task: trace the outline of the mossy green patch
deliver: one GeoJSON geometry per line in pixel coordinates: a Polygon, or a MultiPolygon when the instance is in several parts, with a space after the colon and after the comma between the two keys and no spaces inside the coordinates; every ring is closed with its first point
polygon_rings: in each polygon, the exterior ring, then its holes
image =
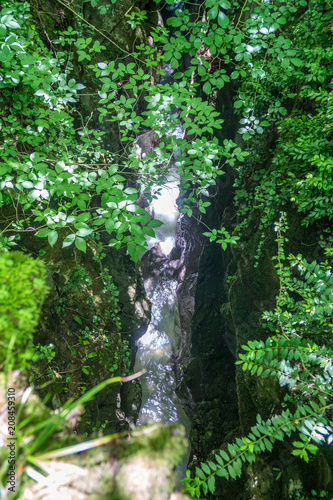
{"type": "Polygon", "coordinates": [[[40,310],[48,289],[45,283],[45,267],[42,261],[35,259],[18,251],[5,253],[0,255],[0,329],[2,336],[0,347],[0,364],[2,365],[8,361],[12,368],[21,368],[28,365],[32,355],[32,337],[33,331],[37,324],[40,310]]]}

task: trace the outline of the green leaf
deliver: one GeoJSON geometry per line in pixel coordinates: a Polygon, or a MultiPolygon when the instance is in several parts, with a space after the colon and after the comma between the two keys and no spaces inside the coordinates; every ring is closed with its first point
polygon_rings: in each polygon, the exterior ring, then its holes
{"type": "Polygon", "coordinates": [[[135,242],[131,241],[133,242],[129,242],[127,250],[129,255],[130,255],[132,259],[135,263],[138,262],[139,258],[138,252],[137,251],[137,247],[135,243],[135,242]]]}
{"type": "Polygon", "coordinates": [[[287,68],[290,66],[290,59],[288,58],[284,58],[281,63],[282,68],[286,69],[287,68]]]}
{"type": "Polygon", "coordinates": [[[203,494],[206,495],[207,495],[208,491],[208,486],[206,482],[202,482],[201,486],[203,491],[203,494]]]}
{"type": "Polygon", "coordinates": [[[154,219],[150,221],[148,225],[153,228],[155,228],[159,227],[163,225],[163,222],[160,221],[156,219],[154,219]]]}
{"type": "Polygon", "coordinates": [[[120,224],[119,228],[117,228],[117,237],[122,233],[127,230],[129,226],[129,222],[127,221],[125,221],[120,224]]]}
{"type": "Polygon", "coordinates": [[[229,19],[224,12],[220,11],[218,17],[218,23],[221,27],[225,29],[229,24],[229,19]]]}
{"type": "Polygon", "coordinates": [[[67,235],[63,241],[62,246],[62,248],[64,248],[71,245],[74,241],[76,237],[76,235],[72,233],[72,234],[67,235]]]}
{"type": "Polygon", "coordinates": [[[229,460],[230,460],[228,455],[224,450],[220,450],[220,454],[225,461],[229,462],[229,460]]]}
{"type": "Polygon", "coordinates": [[[176,17],[172,17],[167,19],[167,25],[175,27],[177,27],[181,26],[183,21],[180,18],[176,17]]]}
{"type": "Polygon", "coordinates": [[[172,69],[174,69],[178,68],[179,64],[178,60],[174,57],[172,57],[170,61],[170,65],[172,69]]]}
{"type": "Polygon", "coordinates": [[[20,26],[14,19],[12,15],[5,15],[1,17],[1,24],[3,24],[8,27],[14,29],[19,29],[20,27],[20,26]]]}
{"type": "Polygon", "coordinates": [[[221,0],[219,3],[220,7],[226,10],[230,8],[231,6],[230,2],[227,0],[221,0]]]}
{"type": "Polygon", "coordinates": [[[207,15],[209,19],[215,19],[218,13],[218,9],[217,6],[212,7],[209,11],[208,9],[207,15]]]}
{"type": "Polygon", "coordinates": [[[203,86],[203,90],[207,95],[211,90],[211,85],[209,81],[207,81],[203,86]]]}
{"type": "Polygon", "coordinates": [[[86,241],[82,238],[79,237],[75,239],[75,244],[76,248],[77,248],[85,253],[86,253],[86,241]]]}
{"type": "Polygon", "coordinates": [[[143,229],[143,232],[149,236],[154,238],[155,237],[155,233],[153,229],[149,226],[145,226],[143,229]]]}
{"type": "Polygon", "coordinates": [[[230,475],[233,479],[236,479],[237,476],[235,471],[232,465],[230,463],[227,468],[228,468],[228,471],[230,475]]]}
{"type": "Polygon", "coordinates": [[[39,230],[36,234],[37,237],[46,237],[51,231],[51,229],[47,227],[48,228],[43,228],[39,230]]]}
{"type": "Polygon", "coordinates": [[[88,228],[82,228],[77,231],[76,236],[83,237],[85,237],[91,234],[92,232],[93,234],[93,230],[88,228]]]}
{"type": "Polygon", "coordinates": [[[211,471],[208,465],[209,464],[203,463],[202,462],[201,467],[203,470],[207,475],[211,474],[211,471]]]}
{"type": "Polygon", "coordinates": [[[211,461],[208,463],[208,464],[210,468],[212,471],[216,471],[217,467],[215,463],[211,461]]]}
{"type": "Polygon", "coordinates": [[[196,38],[193,43],[194,47],[197,49],[201,48],[203,42],[202,41],[200,38],[196,38]]]}
{"type": "Polygon", "coordinates": [[[222,46],[223,40],[222,36],[218,34],[215,34],[214,41],[215,44],[218,48],[222,46]]]}
{"type": "Polygon", "coordinates": [[[196,467],[195,469],[196,475],[199,479],[204,480],[202,481],[206,480],[206,476],[205,475],[200,467],[196,467]]]}
{"type": "Polygon", "coordinates": [[[207,484],[208,484],[208,488],[211,493],[214,493],[215,489],[215,478],[214,476],[210,476],[208,479],[207,484]]]}
{"type": "Polygon", "coordinates": [[[88,358],[93,358],[97,356],[97,353],[96,352],[92,352],[88,354],[87,357],[88,358]]]}
{"type": "Polygon", "coordinates": [[[111,218],[109,219],[105,222],[105,228],[109,235],[110,234],[111,234],[114,229],[115,224],[114,220],[112,220],[111,218]]]}
{"type": "Polygon", "coordinates": [[[29,189],[33,187],[33,183],[30,181],[24,181],[21,183],[22,185],[25,189],[29,189]]]}
{"type": "Polygon", "coordinates": [[[216,475],[220,477],[224,477],[228,478],[228,471],[227,473],[226,469],[222,468],[224,469],[218,469],[216,473],[216,475]]]}
{"type": "Polygon", "coordinates": [[[58,239],[58,235],[57,231],[54,230],[50,232],[47,237],[48,237],[48,242],[52,248],[58,239]]]}
{"type": "Polygon", "coordinates": [[[297,58],[291,58],[291,62],[296,66],[298,67],[302,67],[303,65],[303,61],[301,59],[297,58]]]}

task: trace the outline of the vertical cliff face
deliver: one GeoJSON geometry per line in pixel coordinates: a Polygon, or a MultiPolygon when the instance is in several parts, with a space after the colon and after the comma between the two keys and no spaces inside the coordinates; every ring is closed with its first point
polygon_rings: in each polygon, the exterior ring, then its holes
{"type": "MultiPolygon", "coordinates": [[[[179,372],[179,390],[192,420],[191,440],[193,463],[211,458],[214,449],[226,448],[228,442],[249,432],[259,413],[264,420],[281,412],[281,405],[285,392],[273,379],[253,376],[234,365],[242,346],[250,340],[265,340],[273,334],[263,323],[262,312],[274,309],[280,288],[280,282],[275,268],[277,251],[276,233],[272,224],[263,229],[261,222],[263,214],[259,207],[251,205],[239,242],[223,251],[219,245],[207,242],[201,234],[207,229],[197,221],[183,220],[180,241],[184,240],[185,253],[182,274],[183,282],[179,288],[181,318],[184,331],[182,358],[182,368],[179,372]]],[[[286,440],[274,447],[273,453],[258,457],[255,463],[245,468],[241,479],[234,481],[217,480],[216,492],[210,498],[234,498],[238,500],[271,500],[297,498],[297,494],[311,495],[311,489],[318,491],[331,488],[332,478],[332,459],[326,451],[317,454],[309,466],[291,454],[292,444],[286,440]]],[[[230,170],[220,179],[216,189],[212,194],[212,205],[201,221],[211,228],[224,226],[231,234],[245,219],[234,204],[234,183],[236,173],[230,170]]],[[[310,262],[323,259],[319,246],[314,243],[319,237],[321,224],[314,224],[310,227],[302,226],[302,215],[289,203],[284,208],[289,225],[285,247],[286,255],[301,253],[310,262]]],[[[241,180],[241,187],[248,192],[261,186],[254,179],[255,172],[263,168],[269,173],[276,140],[276,132],[272,128],[258,140],[258,159],[254,162],[252,176],[241,180]]],[[[216,99],[216,108],[220,109],[225,121],[220,141],[226,137],[238,142],[237,131],[237,118],[231,110],[233,89],[225,87],[216,99]]]]}
{"type": "MultiPolygon", "coordinates": [[[[228,346],[226,323],[221,313],[221,308],[227,299],[224,284],[226,268],[228,262],[219,245],[211,244],[204,240],[201,234],[202,229],[198,223],[184,221],[184,236],[188,238],[185,259],[183,282],[179,289],[179,295],[182,326],[185,332],[183,355],[183,376],[179,391],[185,397],[187,388],[191,395],[187,403],[193,418],[191,440],[193,452],[199,459],[203,459],[213,449],[219,446],[224,437],[232,430],[237,419],[237,408],[235,397],[234,357],[228,346]]],[[[220,187],[221,195],[214,199],[213,207],[205,221],[207,225],[216,223],[230,199],[231,183],[225,181],[231,177],[231,173],[221,180],[220,187]],[[207,220],[212,214],[214,219],[207,220]]]]}
{"type": "MultiPolygon", "coordinates": [[[[234,171],[229,166],[217,180],[217,185],[211,189],[210,206],[205,215],[194,213],[195,218],[188,219],[185,215],[181,222],[177,242],[182,259],[182,266],[179,278],[180,282],[178,293],[183,343],[178,365],[179,392],[192,419],[191,444],[194,458],[200,461],[206,458],[213,449],[219,447],[226,436],[237,427],[239,420],[236,392],[235,368],[234,364],[236,345],[235,335],[228,323],[228,319],[223,310],[228,301],[227,270],[231,260],[230,250],[223,251],[220,245],[210,242],[201,234],[208,228],[221,228],[224,213],[232,210],[234,171]]],[[[234,91],[231,85],[226,85],[221,92],[216,95],[214,105],[224,119],[223,129],[219,133],[219,140],[230,139],[234,141],[237,129],[238,119],[233,113],[232,102],[234,91]]]]}

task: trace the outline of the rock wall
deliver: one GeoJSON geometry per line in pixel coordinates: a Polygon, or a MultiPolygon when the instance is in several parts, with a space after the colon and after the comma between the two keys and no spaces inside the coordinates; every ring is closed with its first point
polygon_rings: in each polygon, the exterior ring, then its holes
{"type": "MultiPolygon", "coordinates": [[[[187,402],[188,411],[192,418],[191,442],[192,450],[192,468],[200,461],[214,458],[214,449],[222,449],[235,438],[246,435],[254,424],[258,413],[265,419],[280,411],[284,392],[272,379],[262,379],[251,375],[234,365],[241,346],[251,339],[265,339],[272,333],[263,328],[262,313],[274,308],[279,288],[279,282],[272,258],[277,254],[276,234],[272,229],[267,229],[259,265],[255,267],[257,250],[262,231],[260,227],[261,213],[254,207],[248,216],[248,223],[238,244],[223,252],[218,245],[203,242],[199,235],[201,230],[196,228],[196,251],[191,250],[184,260],[192,263],[192,271],[184,269],[184,284],[193,277],[194,283],[191,289],[192,319],[181,317],[188,330],[182,375],[179,390],[187,402]]],[[[256,463],[245,467],[241,479],[227,481],[217,478],[215,494],[207,498],[247,500],[274,500],[311,497],[311,490],[319,491],[332,488],[332,455],[325,448],[308,465],[291,455],[292,447],[291,442],[285,441],[275,446],[272,454],[264,454],[257,458],[256,463]]],[[[320,258],[318,247],[313,248],[317,227],[308,228],[302,227],[299,215],[290,207],[286,207],[289,226],[286,253],[298,253],[301,246],[304,255],[309,261],[320,258]]],[[[230,233],[238,220],[233,204],[232,171],[228,182],[219,186],[217,194],[204,222],[211,227],[225,226],[230,233]]],[[[184,295],[183,284],[179,291],[184,295]]],[[[192,227],[187,232],[194,234],[192,227]]]]}

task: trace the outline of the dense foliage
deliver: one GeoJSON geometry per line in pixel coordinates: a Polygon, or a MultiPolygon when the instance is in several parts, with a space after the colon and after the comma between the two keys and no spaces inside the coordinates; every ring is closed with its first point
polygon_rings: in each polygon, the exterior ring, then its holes
{"type": "MultiPolygon", "coordinates": [[[[209,139],[203,134],[221,126],[222,121],[209,103],[195,96],[195,88],[200,84],[189,81],[164,85],[152,85],[150,68],[159,67],[160,53],[142,43],[126,62],[105,59],[105,47],[91,37],[82,38],[81,15],[77,28],[62,32],[55,43],[56,51],[53,55],[43,46],[33,26],[27,3],[8,2],[8,7],[2,10],[2,62],[5,70],[0,84],[3,111],[2,122],[1,203],[8,207],[2,229],[2,244],[5,248],[16,244],[22,231],[34,231],[37,237],[46,237],[51,246],[56,244],[61,229],[63,247],[74,244],[79,250],[86,251],[86,243],[102,230],[110,235],[109,246],[126,247],[133,260],[138,260],[138,253],[146,248],[145,234],[152,236],[159,221],[150,221],[147,212],[135,203],[141,192],[149,197],[151,184],[162,183],[171,166],[174,153],[180,151],[181,157],[175,164],[181,179],[181,186],[188,195],[183,211],[193,214],[189,204],[201,193],[208,194],[207,188],[214,183],[217,175],[222,174],[220,163],[222,157],[243,159],[244,154],[229,140],[220,145],[215,137],[209,139]],[[90,93],[98,112],[94,120],[116,122],[124,146],[117,155],[104,148],[101,139],[104,133],[89,124],[90,118],[81,115],[75,104],[85,85],[76,82],[72,75],[75,57],[79,62],[94,59],[96,63],[88,65],[90,77],[97,81],[97,92],[90,93]],[[134,143],[137,133],[144,128],[153,129],[160,144],[149,153],[141,154],[140,148],[134,143]],[[190,128],[190,134],[198,136],[192,141],[165,134],[185,119],[184,130],[190,128]],[[139,114],[137,109],[143,94],[148,109],[139,114]],[[137,188],[127,183],[135,173],[137,188]],[[180,113],[172,112],[176,105],[180,113]],[[161,172],[160,164],[166,165],[161,172]]],[[[156,28],[153,36],[155,43],[164,43],[166,35],[166,28],[156,28]]],[[[205,203],[200,202],[200,210],[205,213],[205,203]]]]}
{"type": "MultiPolygon", "coordinates": [[[[259,415],[248,436],[238,439],[212,461],[196,468],[196,477],[184,479],[185,488],[192,496],[215,491],[215,476],[233,478],[240,475],[243,463],[254,461],[256,454],[272,450],[275,442],[293,436],[293,453],[307,461],[323,441],[331,443],[332,374],[332,277],[330,261],[333,252],[331,228],[333,192],[332,164],[332,35],[333,13],[328,0],[276,0],[272,2],[251,0],[207,0],[197,5],[179,4],[167,22],[168,28],[158,25],[149,28],[147,11],[131,10],[126,13],[128,25],[138,35],[132,51],[103,35],[115,52],[111,58],[99,31],[85,19],[75,3],[58,2],[72,17],[72,25],[58,33],[49,50],[39,37],[27,3],[10,0],[2,6],[0,23],[1,61],[2,66],[0,83],[1,121],[0,201],[2,206],[0,243],[5,251],[20,243],[20,235],[28,231],[48,240],[49,245],[74,246],[84,252],[102,238],[104,245],[125,249],[135,262],[146,246],[145,235],[153,236],[159,221],[152,221],[138,201],[143,193],[150,199],[152,184],[162,184],[169,169],[175,169],[180,178],[182,212],[190,215],[207,212],[212,191],[226,164],[234,168],[237,221],[233,234],[225,228],[205,228],[205,235],[225,247],[240,240],[253,210],[259,211],[261,238],[255,257],[259,262],[267,235],[275,231],[277,236],[276,269],[281,284],[275,310],[263,314],[272,335],[265,341],[250,341],[239,355],[238,368],[262,378],[272,377],[289,390],[281,403],[281,412],[264,422],[259,415]],[[304,227],[317,227],[318,257],[309,262],[301,255],[285,256],[284,243],[288,237],[287,214],[296,210],[304,227]],[[227,85],[234,93],[233,111],[240,123],[236,143],[228,139],[216,102],[227,85]],[[112,126],[119,136],[120,150],[109,147],[104,124],[112,126]],[[151,129],[156,142],[145,151],[139,146],[138,135],[151,129]],[[175,71],[172,82],[160,84],[160,76],[165,74],[166,62],[175,71]],[[92,103],[93,113],[89,114],[82,103],[87,95],[92,103]],[[78,63],[85,64],[84,78],[81,82],[76,69],[78,63]]],[[[91,5],[104,15],[114,4],[92,0],[91,5]]]]}

